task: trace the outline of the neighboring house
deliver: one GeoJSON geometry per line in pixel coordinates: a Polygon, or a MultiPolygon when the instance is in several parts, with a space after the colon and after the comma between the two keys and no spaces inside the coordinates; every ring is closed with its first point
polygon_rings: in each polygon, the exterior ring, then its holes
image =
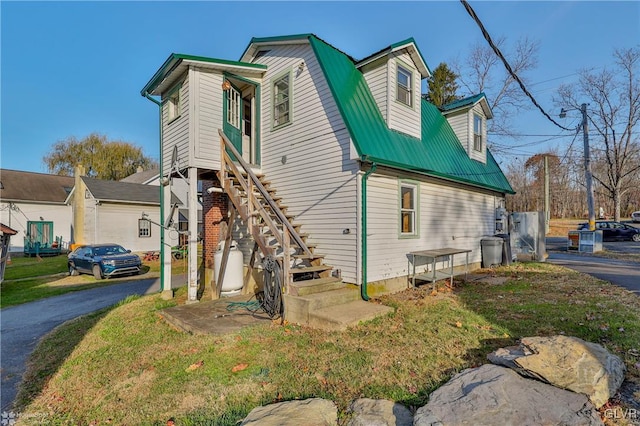
{"type": "Polygon", "coordinates": [[[17,231],[1,223],[0,224],[0,284],[4,279],[4,274],[6,265],[8,260],[10,260],[10,255],[8,251],[10,243],[11,236],[16,235],[17,231]]]}
{"type": "Polygon", "coordinates": [[[35,221],[53,225],[53,236],[62,240],[62,248],[66,249],[73,238],[71,208],[64,203],[74,184],[73,177],[4,169],[0,173],[0,221],[19,232],[11,239],[10,252],[23,252],[25,238],[32,233],[30,222],[36,227],[35,221]]]}
{"type": "MultiPolygon", "coordinates": [[[[186,180],[182,178],[174,178],[171,182],[171,191],[178,199],[180,204],[178,222],[178,229],[184,232],[188,230],[189,187],[186,180]]],[[[142,184],[160,186],[160,176],[159,169],[154,169],[144,170],[139,167],[137,172],[120,180],[120,182],[137,183],[142,184]]],[[[199,195],[197,204],[198,216],[198,220],[197,235],[201,236],[203,232],[202,223],[202,212],[201,189],[199,189],[199,195]]],[[[187,243],[187,234],[181,234],[181,245],[187,243]]]]}
{"type": "MultiPolygon", "coordinates": [[[[77,166],[76,171],[75,184],[66,201],[73,209],[74,244],[116,243],[135,252],[156,251],[160,249],[160,231],[159,224],[166,223],[160,217],[160,190],[156,187],[142,184],[102,180],[86,177],[82,166],[77,166]]],[[[167,234],[164,241],[169,247],[178,244],[178,232],[174,231],[167,234]]],[[[174,204],[179,202],[175,196],[171,200],[174,204]]],[[[177,211],[172,219],[177,222],[177,211]]]]}
{"type": "MultiPolygon", "coordinates": [[[[403,40],[358,61],[310,33],[301,35],[252,39],[239,61],[172,54],[143,89],[142,96],[161,98],[162,118],[162,170],[179,170],[193,185],[203,180],[204,214],[204,253],[207,269],[218,241],[218,223],[227,217],[227,198],[242,219],[234,228],[234,239],[238,239],[248,265],[253,247],[258,246],[262,257],[269,255],[284,257],[286,292],[295,296],[301,281],[327,282],[333,277],[362,287],[366,298],[366,284],[376,283],[390,291],[406,287],[409,272],[408,252],[449,247],[471,251],[470,262],[478,266],[481,259],[481,237],[495,234],[496,210],[504,208],[505,194],[514,192],[487,147],[487,121],[493,115],[483,94],[438,109],[421,98],[421,81],[431,74],[413,39],[403,40]],[[261,184],[251,181],[254,188],[264,186],[267,193],[247,200],[247,191],[241,187],[245,171],[235,172],[235,167],[260,175],[261,184]],[[260,232],[270,220],[261,214],[263,207],[287,228],[287,233],[275,224],[276,240],[260,232]],[[295,248],[295,255],[281,246],[295,248]],[[234,147],[241,159],[230,153],[234,147]],[[290,225],[284,224],[283,217],[289,218],[290,225]]],[[[196,279],[190,275],[190,300],[196,296],[191,288],[196,279]]]]}

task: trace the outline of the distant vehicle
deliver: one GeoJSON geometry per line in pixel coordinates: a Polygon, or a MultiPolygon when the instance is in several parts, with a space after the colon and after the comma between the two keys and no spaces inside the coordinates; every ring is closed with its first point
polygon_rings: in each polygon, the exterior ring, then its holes
{"type": "MultiPolygon", "coordinates": [[[[602,230],[603,234],[603,241],[619,241],[632,240],[636,242],[640,242],[640,228],[636,228],[630,225],[629,225],[614,221],[596,221],[596,230],[602,230]]],[[[578,230],[585,230],[589,228],[587,223],[580,223],[578,226],[578,230]]]]}
{"type": "Polygon", "coordinates": [[[640,211],[636,211],[631,214],[631,218],[634,223],[640,223],[640,211]]]}
{"type": "Polygon", "coordinates": [[[87,245],[78,247],[68,255],[68,266],[69,274],[73,276],[82,273],[93,274],[97,280],[118,275],[129,274],[139,274],[141,271],[141,258],[128,250],[117,244],[97,244],[95,245],[87,245]]]}

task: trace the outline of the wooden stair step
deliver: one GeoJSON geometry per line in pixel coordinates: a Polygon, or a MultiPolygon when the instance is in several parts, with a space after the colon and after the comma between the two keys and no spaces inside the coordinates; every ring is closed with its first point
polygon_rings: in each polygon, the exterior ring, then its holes
{"type": "Polygon", "coordinates": [[[333,269],[333,267],[329,265],[321,265],[319,266],[309,266],[292,268],[289,270],[291,275],[292,274],[300,274],[305,273],[322,272],[327,271],[333,269]]]}
{"type": "Polygon", "coordinates": [[[291,257],[296,259],[305,260],[309,260],[324,259],[325,255],[321,254],[313,254],[309,255],[305,253],[294,253],[296,254],[291,254],[291,257]]]}

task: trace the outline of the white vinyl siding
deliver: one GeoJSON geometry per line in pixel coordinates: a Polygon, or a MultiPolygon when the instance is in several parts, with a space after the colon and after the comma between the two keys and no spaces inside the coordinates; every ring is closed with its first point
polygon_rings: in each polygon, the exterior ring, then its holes
{"type": "Polygon", "coordinates": [[[220,165],[220,137],[217,130],[223,128],[223,94],[222,87],[223,73],[200,69],[196,69],[190,73],[194,81],[192,85],[194,100],[192,109],[193,121],[191,126],[193,130],[193,141],[195,148],[193,166],[206,169],[218,169],[220,165]]]}
{"type": "MultiPolygon", "coordinates": [[[[473,250],[469,255],[469,262],[481,262],[480,240],[484,236],[493,235],[495,223],[494,215],[495,209],[501,197],[491,193],[479,192],[458,186],[439,183],[431,180],[421,180],[419,186],[419,215],[418,224],[421,235],[416,239],[403,239],[398,235],[399,205],[398,189],[399,177],[374,174],[369,177],[367,189],[368,197],[368,230],[368,283],[408,275],[407,253],[418,250],[436,249],[449,247],[473,250]]],[[[455,259],[456,266],[464,263],[464,256],[455,259]]]]}
{"type": "MultiPolygon", "coordinates": [[[[85,235],[89,243],[115,243],[136,252],[160,250],[160,232],[151,231],[151,236],[147,238],[138,237],[139,221],[143,210],[148,215],[150,220],[158,223],[163,222],[160,217],[160,206],[107,203],[103,203],[97,206],[86,205],[86,216],[93,216],[90,224],[85,223],[85,235]]],[[[172,246],[177,244],[177,239],[171,238],[173,233],[167,233],[164,238],[167,245],[172,246]]]]}
{"type": "Polygon", "coordinates": [[[190,159],[189,154],[189,80],[186,75],[163,96],[162,119],[163,154],[162,152],[163,169],[166,170],[171,167],[170,163],[174,145],[178,147],[178,155],[181,167],[186,167],[190,159]],[[180,115],[176,118],[170,119],[170,108],[169,94],[180,84],[179,90],[180,102],[180,115]]]}
{"type": "Polygon", "coordinates": [[[421,119],[420,96],[421,87],[420,74],[415,68],[409,55],[405,53],[390,56],[388,63],[387,68],[388,83],[387,98],[389,99],[388,106],[388,125],[390,129],[396,130],[417,138],[421,138],[421,119]],[[411,106],[397,100],[398,80],[397,82],[398,66],[412,73],[411,84],[411,106]]]}
{"type": "Polygon", "coordinates": [[[0,222],[19,232],[10,238],[10,252],[22,252],[24,249],[24,238],[28,220],[38,220],[40,216],[46,221],[52,221],[54,225],[53,233],[54,237],[62,237],[63,245],[66,248],[72,236],[72,221],[73,215],[71,206],[57,204],[13,202],[16,210],[9,209],[9,202],[0,202],[0,222]]]}
{"type": "Polygon", "coordinates": [[[388,89],[387,67],[385,61],[376,61],[373,65],[369,65],[362,70],[364,77],[381,114],[386,123],[387,119],[388,89]]]}
{"type": "MultiPolygon", "coordinates": [[[[350,138],[320,67],[309,45],[268,46],[269,54],[262,57],[259,62],[269,66],[263,81],[271,81],[271,77],[292,68],[293,103],[296,117],[289,126],[272,132],[272,119],[262,120],[262,170],[282,198],[282,203],[288,206],[288,212],[296,215],[294,222],[302,225],[301,232],[309,233],[309,242],[317,244],[316,253],[325,255],[325,263],[340,269],[344,281],[356,283],[357,217],[357,163],[350,159],[350,138]],[[302,70],[297,69],[302,60],[305,64],[302,70]]],[[[262,117],[272,117],[272,90],[262,90],[262,117]]]]}
{"type": "Polygon", "coordinates": [[[471,159],[486,163],[487,119],[482,107],[479,102],[472,108],[453,112],[446,115],[446,118],[463,147],[471,159]],[[476,150],[474,146],[475,129],[474,118],[476,115],[481,118],[482,124],[481,134],[482,140],[481,150],[476,150]]]}

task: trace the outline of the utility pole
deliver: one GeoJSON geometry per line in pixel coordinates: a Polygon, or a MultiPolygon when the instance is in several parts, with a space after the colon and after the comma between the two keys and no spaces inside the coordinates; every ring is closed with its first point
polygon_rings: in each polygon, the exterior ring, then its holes
{"type": "Polygon", "coordinates": [[[545,235],[549,233],[550,213],[550,200],[549,181],[550,175],[549,170],[548,157],[546,154],[544,157],[544,200],[545,222],[545,235]]]}
{"type": "Polygon", "coordinates": [[[582,117],[583,121],[582,122],[584,146],[584,156],[585,178],[589,219],[589,230],[594,231],[595,229],[595,219],[594,196],[592,181],[592,176],[590,160],[588,129],[587,104],[584,102],[581,106],[582,117]]]}

